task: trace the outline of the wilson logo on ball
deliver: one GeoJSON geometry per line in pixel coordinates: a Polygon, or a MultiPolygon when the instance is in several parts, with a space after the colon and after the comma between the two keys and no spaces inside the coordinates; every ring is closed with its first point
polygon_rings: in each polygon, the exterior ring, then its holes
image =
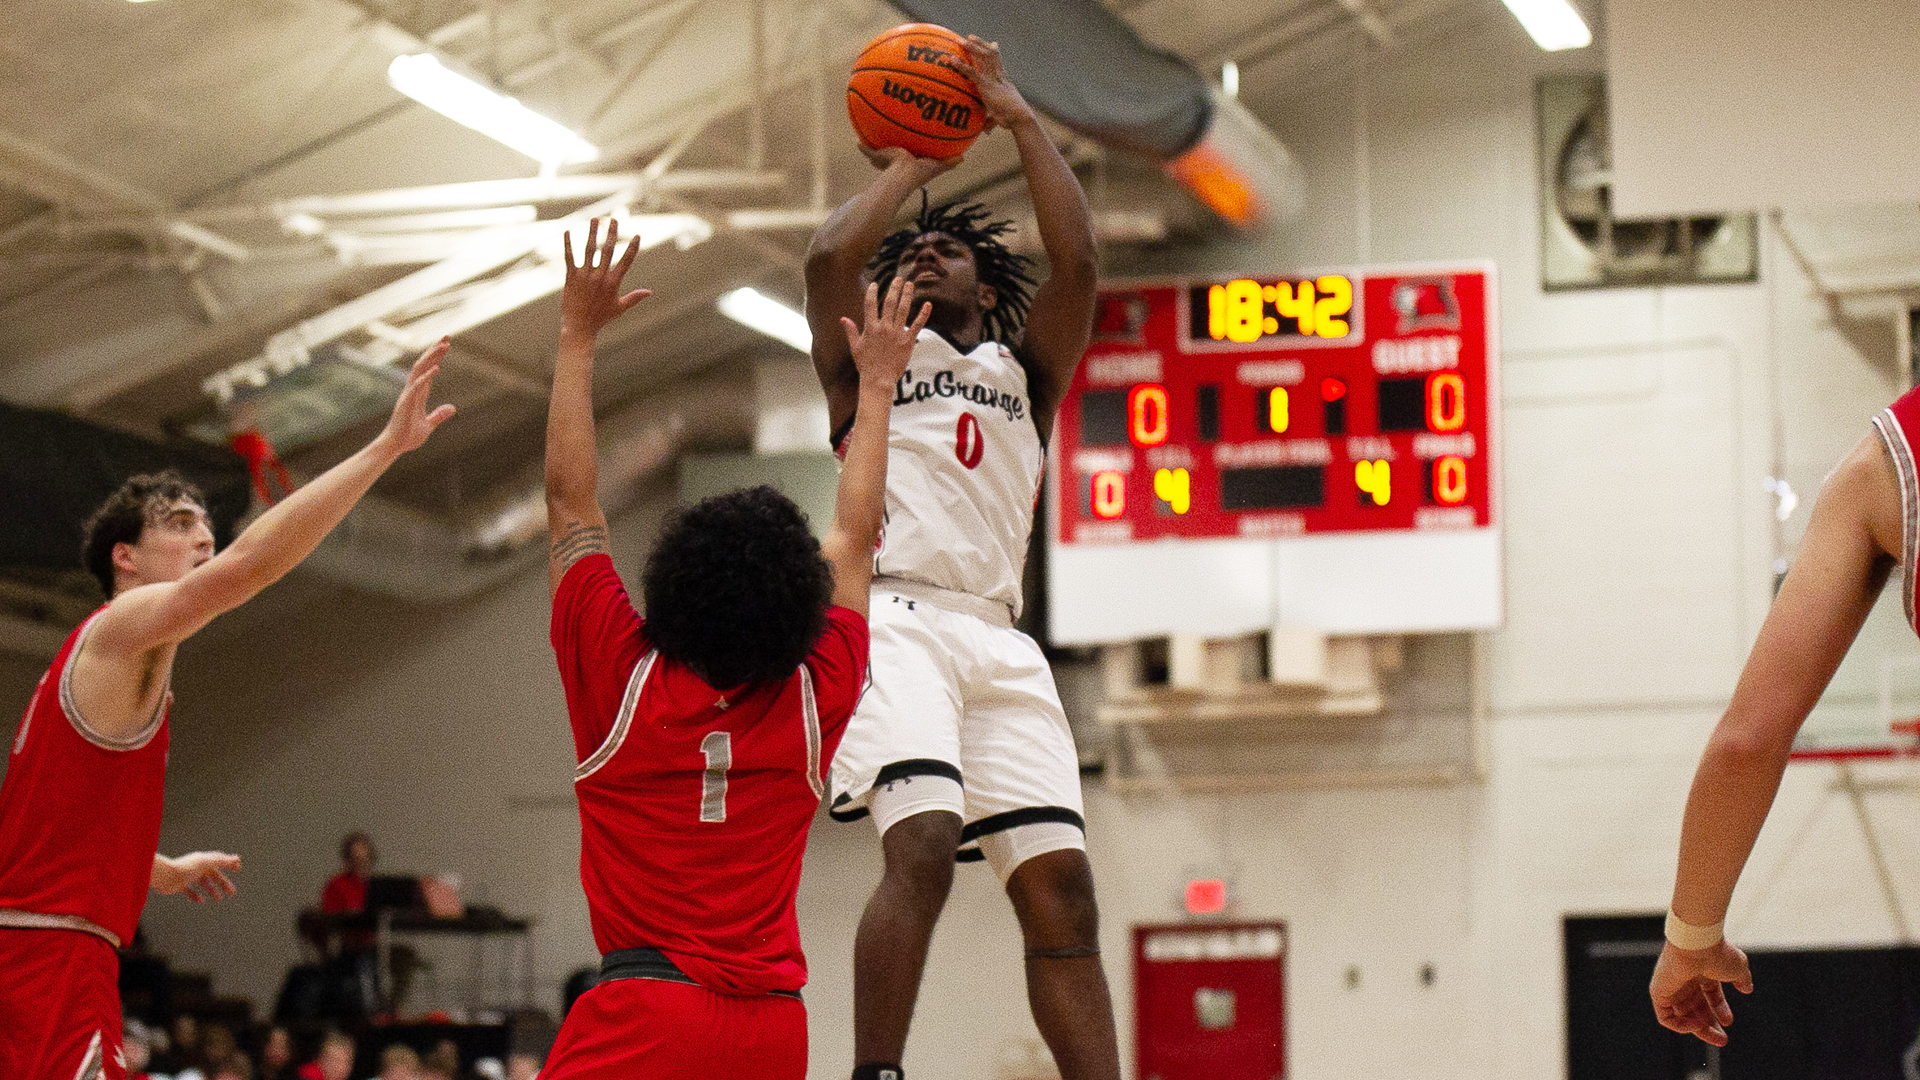
{"type": "Polygon", "coordinates": [[[848,115],[861,142],[875,148],[895,147],[919,157],[946,159],[964,152],[985,127],[987,116],[976,86],[963,69],[967,51],[966,41],[948,29],[918,22],[893,28],[872,40],[856,59],[847,87],[848,115]]]}
{"type": "Polygon", "coordinates": [[[882,94],[917,109],[923,120],[936,122],[958,131],[965,131],[971,123],[973,112],[971,107],[942,99],[883,78],[882,83],[882,94]]]}

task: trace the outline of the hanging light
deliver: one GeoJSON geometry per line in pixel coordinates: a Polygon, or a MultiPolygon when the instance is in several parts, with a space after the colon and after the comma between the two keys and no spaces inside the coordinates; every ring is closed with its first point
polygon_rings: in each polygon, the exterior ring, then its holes
{"type": "Polygon", "coordinates": [[[432,53],[396,56],[388,68],[389,83],[400,93],[545,165],[589,162],[599,158],[599,149],[570,129],[527,108],[516,99],[497,92],[443,65],[432,53]]]}
{"type": "Polygon", "coordinates": [[[719,310],[734,321],[781,341],[804,353],[810,353],[812,341],[811,330],[804,316],[790,307],[749,287],[741,287],[722,295],[717,302],[719,310]]]}
{"type": "Polygon", "coordinates": [[[1547,52],[1588,47],[1592,42],[1591,32],[1579,13],[1567,0],[1502,0],[1539,47],[1547,52]]]}

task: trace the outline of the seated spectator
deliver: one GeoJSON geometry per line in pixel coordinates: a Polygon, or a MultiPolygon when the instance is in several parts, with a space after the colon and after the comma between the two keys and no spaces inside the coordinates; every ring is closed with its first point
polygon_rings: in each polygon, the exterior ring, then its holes
{"type": "Polygon", "coordinates": [[[455,1042],[449,1039],[441,1039],[422,1062],[421,1080],[455,1080],[459,1070],[459,1061],[458,1048],[455,1042]]]}
{"type": "Polygon", "coordinates": [[[216,1023],[205,1026],[201,1041],[201,1051],[205,1064],[201,1072],[211,1080],[216,1071],[216,1067],[232,1059],[245,1057],[231,1029],[223,1024],[216,1023]]]}
{"type": "Polygon", "coordinates": [[[543,1065],[542,1060],[532,1054],[516,1053],[508,1056],[506,1072],[507,1080],[536,1080],[543,1065]]]}
{"type": "Polygon", "coordinates": [[[203,1068],[206,1063],[202,1043],[202,1034],[197,1018],[190,1014],[182,1013],[174,1017],[166,1044],[158,1048],[150,1067],[152,1072],[185,1080],[204,1080],[203,1068]]]}
{"type": "Polygon", "coordinates": [[[300,1080],[350,1080],[356,1053],[356,1044],[352,1037],[336,1029],[331,1029],[323,1036],[316,1059],[300,1067],[296,1072],[300,1080]]]}
{"type": "Polygon", "coordinates": [[[123,1022],[122,1047],[127,1080],[151,1080],[147,1069],[153,1057],[153,1035],[146,1025],[137,1019],[128,1017],[123,1022]]]}
{"type": "Polygon", "coordinates": [[[254,1071],[251,1061],[243,1054],[237,1051],[216,1058],[208,1068],[207,1080],[254,1080],[254,1071]]]}
{"type": "Polygon", "coordinates": [[[269,1029],[261,1043],[257,1058],[260,1064],[259,1080],[298,1080],[294,1060],[294,1045],[290,1031],[284,1026],[276,1025],[269,1029]]]}
{"type": "Polygon", "coordinates": [[[403,1044],[394,1044],[387,1047],[381,1054],[381,1070],[376,1080],[421,1080],[420,1063],[419,1055],[410,1047],[403,1044]]]}

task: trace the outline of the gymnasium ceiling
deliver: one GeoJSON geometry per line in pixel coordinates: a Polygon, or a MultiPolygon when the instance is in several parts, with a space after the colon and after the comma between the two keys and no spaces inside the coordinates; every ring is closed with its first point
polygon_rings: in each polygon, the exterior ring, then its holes
{"type": "MultiPolygon", "coordinates": [[[[484,75],[600,146],[602,159],[560,175],[641,175],[634,212],[698,215],[688,248],[669,241],[645,253],[635,276],[659,292],[604,342],[598,388],[605,407],[672,385],[690,371],[792,353],[716,314],[713,299],[743,283],[796,303],[811,210],[844,200],[869,173],[846,131],[839,82],[859,44],[902,16],[874,0],[44,0],[0,4],[0,397],[155,436],[212,406],[206,382],[270,350],[270,338],[444,257],[466,234],[435,221],[395,224],[315,197],[535,176],[531,161],[391,90],[384,71],[394,56],[431,49],[484,75]],[[824,105],[824,191],[817,191],[812,120],[815,97],[824,105]],[[796,211],[789,225],[729,216],[752,208],[796,211]],[[753,43],[756,10],[766,27],[758,80],[753,43]],[[756,84],[767,135],[753,138],[756,84]]],[[[383,494],[423,511],[460,514],[465,500],[520,475],[537,454],[558,301],[551,294],[487,318],[490,308],[461,319],[441,393],[461,406],[461,419],[381,485],[383,494]]],[[[1444,26],[1459,8],[1498,8],[1495,0],[1109,0],[1149,40],[1213,70],[1226,58],[1242,64],[1242,96],[1255,110],[1313,67],[1301,57],[1360,34],[1391,41],[1444,26]]],[[[1184,194],[1136,162],[1096,163],[1101,151],[1060,133],[1077,163],[1105,170],[1096,211],[1146,211],[1177,235],[1214,227],[1184,194]]],[[[942,187],[1004,201],[1018,192],[1009,141],[990,139],[942,187]]],[[[294,453],[295,472],[318,472],[370,433],[369,423],[294,453]]],[[[590,208],[603,189],[535,204],[544,220],[590,208]]],[[[406,214],[446,212],[427,197],[406,214]]],[[[395,313],[416,318],[431,302],[395,313]]]]}

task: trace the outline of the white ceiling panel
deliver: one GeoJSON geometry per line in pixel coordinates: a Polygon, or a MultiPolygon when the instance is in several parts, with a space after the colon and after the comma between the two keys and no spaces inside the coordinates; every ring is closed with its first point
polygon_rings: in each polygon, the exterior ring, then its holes
{"type": "Polygon", "coordinates": [[[1920,199],[1920,21],[1920,3],[1904,0],[1609,0],[1607,52],[1613,147],[1615,213],[1630,217],[1669,216],[1771,207],[1796,208],[1920,199]]]}

